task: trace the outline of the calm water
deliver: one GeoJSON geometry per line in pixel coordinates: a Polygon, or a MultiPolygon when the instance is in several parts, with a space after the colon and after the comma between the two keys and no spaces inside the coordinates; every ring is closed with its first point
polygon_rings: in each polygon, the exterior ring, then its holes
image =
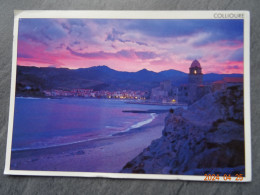
{"type": "Polygon", "coordinates": [[[16,98],[15,103],[15,108],[13,134],[12,150],[19,150],[35,148],[42,148],[79,142],[106,137],[116,133],[129,130],[132,128],[136,128],[152,121],[156,116],[156,114],[124,113],[123,110],[130,110],[169,109],[170,106],[138,105],[140,104],[126,104],[125,101],[120,100],[98,99],[81,99],[75,98],[53,99],[20,98],[16,98]]]}

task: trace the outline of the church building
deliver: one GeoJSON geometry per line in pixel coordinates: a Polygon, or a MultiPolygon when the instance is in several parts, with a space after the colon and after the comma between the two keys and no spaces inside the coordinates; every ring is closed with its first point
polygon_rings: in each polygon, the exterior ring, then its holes
{"type": "Polygon", "coordinates": [[[189,69],[188,80],[188,84],[184,85],[181,85],[179,88],[179,98],[178,96],[179,102],[184,103],[192,104],[203,96],[211,91],[211,89],[209,86],[203,85],[203,77],[202,68],[198,60],[194,60],[191,64],[190,68],[189,69]]]}

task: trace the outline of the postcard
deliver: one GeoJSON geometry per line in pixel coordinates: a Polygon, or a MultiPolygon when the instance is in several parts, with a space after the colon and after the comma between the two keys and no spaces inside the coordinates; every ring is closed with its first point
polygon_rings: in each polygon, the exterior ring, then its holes
{"type": "Polygon", "coordinates": [[[15,11],[10,107],[5,169],[4,174],[15,175],[94,177],[179,180],[246,182],[251,181],[251,161],[250,106],[249,11],[15,11]]]}

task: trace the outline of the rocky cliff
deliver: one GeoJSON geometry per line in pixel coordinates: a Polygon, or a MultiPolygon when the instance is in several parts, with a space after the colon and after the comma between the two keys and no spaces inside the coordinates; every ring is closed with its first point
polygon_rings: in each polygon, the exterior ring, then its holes
{"type": "Polygon", "coordinates": [[[243,108],[243,90],[242,86],[234,86],[222,91],[218,91],[207,95],[192,105],[187,110],[181,109],[176,109],[173,113],[169,113],[165,120],[165,127],[162,132],[162,137],[152,142],[150,146],[144,149],[142,153],[124,166],[121,172],[126,173],[170,174],[199,175],[203,175],[207,173],[224,174],[230,174],[234,175],[237,173],[244,174],[244,131],[243,108]]]}

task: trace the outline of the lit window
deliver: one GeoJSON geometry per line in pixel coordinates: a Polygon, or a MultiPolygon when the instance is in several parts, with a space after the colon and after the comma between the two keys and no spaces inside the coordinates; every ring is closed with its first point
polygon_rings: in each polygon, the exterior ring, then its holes
{"type": "Polygon", "coordinates": [[[194,74],[197,74],[197,72],[198,71],[194,70],[194,74]]]}

